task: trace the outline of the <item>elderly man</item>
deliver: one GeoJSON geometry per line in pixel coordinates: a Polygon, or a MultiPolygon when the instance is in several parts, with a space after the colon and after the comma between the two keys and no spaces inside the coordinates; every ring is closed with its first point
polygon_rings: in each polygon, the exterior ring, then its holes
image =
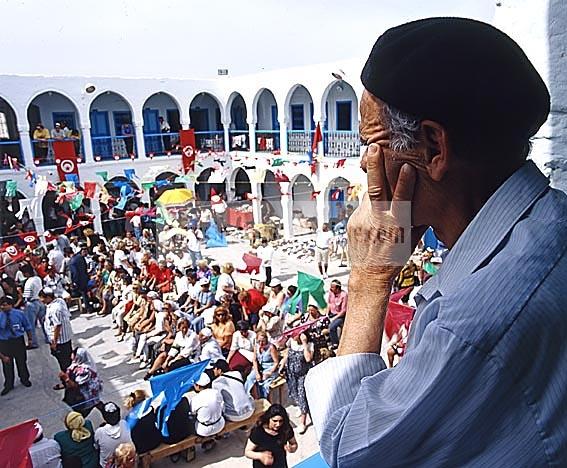
{"type": "Polygon", "coordinates": [[[346,313],[348,296],[346,291],[342,290],[342,285],[340,281],[335,279],[331,282],[330,289],[327,297],[328,309],[328,315],[331,321],[329,329],[331,344],[335,347],[337,347],[339,343],[339,337],[338,330],[343,327],[346,313]]]}
{"type": "Polygon", "coordinates": [[[567,464],[567,394],[564,390],[567,377],[567,322],[565,318],[567,259],[567,196],[549,187],[548,180],[527,157],[530,140],[547,118],[551,102],[545,84],[519,46],[492,26],[472,20],[456,18],[430,18],[390,29],[378,39],[362,72],[361,137],[369,144],[361,166],[367,171],[368,193],[348,222],[349,254],[352,263],[346,319],[337,356],[310,370],[306,383],[309,405],[324,457],[331,466],[546,466],[567,464]],[[426,227],[430,226],[450,250],[437,274],[426,283],[416,296],[417,309],[403,361],[388,371],[380,355],[385,313],[392,284],[426,227]],[[495,294],[503,275],[515,278],[495,294]]]}

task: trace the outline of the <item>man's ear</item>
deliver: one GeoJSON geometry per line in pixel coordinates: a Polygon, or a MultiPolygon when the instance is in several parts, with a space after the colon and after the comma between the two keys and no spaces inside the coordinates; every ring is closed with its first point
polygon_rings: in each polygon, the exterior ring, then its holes
{"type": "Polygon", "coordinates": [[[449,139],[446,129],[439,123],[429,120],[425,120],[421,122],[422,141],[426,156],[426,168],[430,177],[437,182],[442,180],[449,167],[449,139]]]}

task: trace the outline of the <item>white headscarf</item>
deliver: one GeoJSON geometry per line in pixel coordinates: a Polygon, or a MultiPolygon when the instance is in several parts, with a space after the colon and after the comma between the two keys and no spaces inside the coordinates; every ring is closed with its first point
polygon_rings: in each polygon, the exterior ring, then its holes
{"type": "Polygon", "coordinates": [[[75,363],[80,364],[86,365],[92,369],[93,371],[97,372],[96,364],[94,360],[90,354],[83,348],[77,348],[75,352],[75,356],[74,361],[75,363]]]}

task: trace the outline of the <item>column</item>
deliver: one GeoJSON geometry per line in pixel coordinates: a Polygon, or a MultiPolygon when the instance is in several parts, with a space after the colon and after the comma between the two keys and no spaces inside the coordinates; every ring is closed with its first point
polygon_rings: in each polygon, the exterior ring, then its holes
{"type": "Polygon", "coordinates": [[[256,151],[256,130],[255,128],[256,122],[249,120],[248,122],[247,120],[248,126],[250,151],[256,151]]]}
{"type": "Polygon", "coordinates": [[[142,159],[148,157],[146,156],[145,145],[143,127],[143,123],[137,123],[137,122],[133,124],[135,128],[136,150],[137,148],[136,154],[139,159],[142,159]]]}
{"type": "Polygon", "coordinates": [[[282,220],[284,232],[284,238],[287,239],[291,238],[293,235],[292,224],[293,206],[293,202],[291,192],[291,187],[289,181],[280,183],[281,194],[282,214],[282,220]]]}
{"type": "Polygon", "coordinates": [[[94,163],[94,157],[91,136],[90,128],[90,124],[81,124],[81,131],[83,154],[83,158],[84,162],[89,163],[94,163]]]}
{"type": "Polygon", "coordinates": [[[102,235],[103,231],[101,211],[98,195],[91,199],[91,210],[94,217],[94,229],[97,233],[102,235]]]}
{"type": "Polygon", "coordinates": [[[29,130],[27,126],[18,126],[21,147],[23,155],[23,161],[25,166],[31,168],[35,166],[34,161],[34,153],[33,149],[30,135],[29,130]]]}
{"type": "Polygon", "coordinates": [[[256,182],[251,182],[251,193],[253,198],[252,201],[252,207],[253,211],[254,223],[257,224],[262,223],[261,202],[262,201],[261,184],[256,182]]]}
{"type": "Polygon", "coordinates": [[[326,221],[326,193],[326,188],[322,188],[316,198],[316,207],[317,217],[318,229],[322,228],[322,226],[326,221]]]}
{"type": "Polygon", "coordinates": [[[225,152],[231,151],[230,150],[230,135],[229,131],[230,127],[230,123],[223,123],[224,137],[224,148],[225,152]]]}
{"type": "Polygon", "coordinates": [[[279,119],[280,127],[280,151],[282,155],[287,155],[288,151],[287,129],[288,129],[287,123],[288,123],[286,119],[285,118],[281,118],[279,119]]]}
{"type": "Polygon", "coordinates": [[[183,119],[180,123],[183,130],[188,130],[190,127],[190,122],[188,121],[183,121],[183,119]]]}

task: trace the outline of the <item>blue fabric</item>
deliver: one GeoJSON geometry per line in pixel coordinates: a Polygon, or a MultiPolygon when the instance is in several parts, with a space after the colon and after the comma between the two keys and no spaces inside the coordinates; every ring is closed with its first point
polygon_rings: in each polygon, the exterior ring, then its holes
{"type": "Polygon", "coordinates": [[[138,176],[135,173],[135,169],[124,169],[124,173],[126,177],[130,180],[132,180],[138,176]]]}
{"type": "Polygon", "coordinates": [[[8,326],[8,313],[1,311],[0,314],[0,341],[16,338],[24,336],[25,332],[28,332],[32,330],[30,323],[24,314],[21,310],[12,308],[9,313],[10,317],[11,331],[8,326]]]}
{"type": "Polygon", "coordinates": [[[212,220],[209,226],[205,233],[207,239],[206,246],[207,248],[216,247],[227,247],[228,243],[224,235],[219,230],[215,222],[212,220]]]}
{"type": "Polygon", "coordinates": [[[446,466],[511,467],[567,466],[567,332],[565,279],[567,275],[567,195],[548,186],[548,181],[532,162],[527,162],[491,196],[451,249],[437,275],[428,281],[416,296],[417,312],[411,328],[405,356],[395,368],[387,369],[377,354],[356,354],[330,359],[311,370],[305,382],[311,413],[320,438],[321,452],[329,465],[342,467],[373,466],[378,459],[381,467],[395,466],[430,467],[446,466]]]}
{"type": "Polygon", "coordinates": [[[435,250],[439,249],[439,242],[435,235],[432,227],[429,227],[423,236],[424,249],[425,248],[431,248],[435,250]]]}
{"type": "Polygon", "coordinates": [[[163,436],[167,437],[169,434],[166,424],[170,414],[175,408],[185,393],[189,391],[197,381],[209,362],[209,360],[205,360],[197,363],[182,367],[164,374],[153,377],[149,380],[154,398],[163,398],[162,402],[160,406],[158,418],[159,428],[163,436]]]}
{"type": "Polygon", "coordinates": [[[317,453],[295,465],[293,468],[328,468],[327,464],[322,458],[320,453],[317,453]]]}

